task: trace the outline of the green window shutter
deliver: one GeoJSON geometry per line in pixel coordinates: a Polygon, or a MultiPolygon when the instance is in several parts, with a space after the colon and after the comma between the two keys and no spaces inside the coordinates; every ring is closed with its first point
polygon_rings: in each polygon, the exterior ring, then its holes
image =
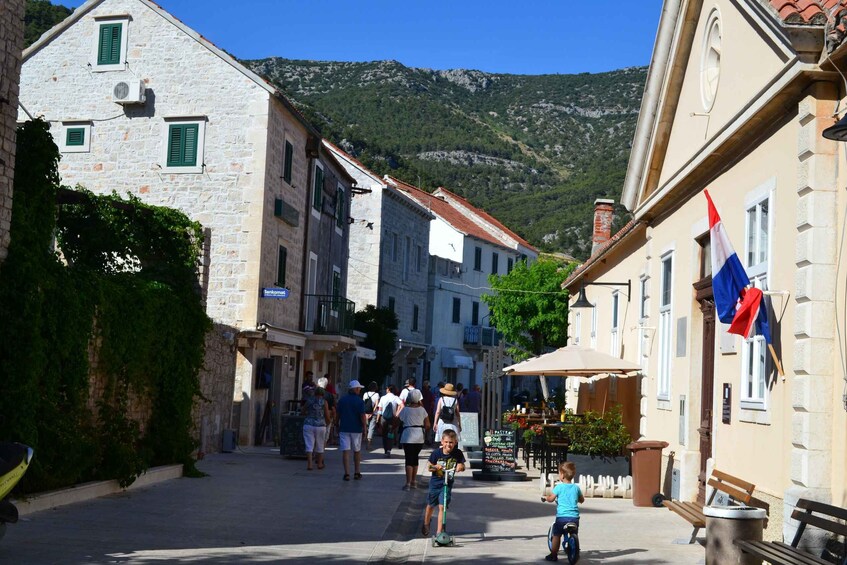
{"type": "Polygon", "coordinates": [[[277,275],[276,286],[281,287],[285,287],[286,281],[285,282],[286,274],[287,250],[284,246],[279,246],[278,257],[278,262],[277,275]]]}
{"type": "Polygon", "coordinates": [[[316,166],[315,171],[315,178],[313,190],[313,207],[320,212],[322,205],[323,177],[323,170],[319,167],[316,166]]]}
{"type": "Polygon", "coordinates": [[[169,131],[167,166],[172,167],[196,166],[197,162],[197,157],[199,124],[174,124],[170,126],[169,131]]]}
{"type": "Polygon", "coordinates": [[[122,23],[116,23],[114,24],[104,24],[100,26],[98,54],[97,65],[103,65],[120,64],[120,52],[122,29],[122,23]]]}
{"type": "Polygon", "coordinates": [[[345,191],[339,189],[337,193],[336,216],[336,226],[342,229],[344,224],[345,218],[345,191]]]}
{"type": "Polygon", "coordinates": [[[85,139],[85,128],[67,128],[66,133],[66,146],[83,146],[85,139]]]}
{"type": "Polygon", "coordinates": [[[285,181],[289,184],[291,184],[292,176],[292,170],[293,148],[292,144],[286,140],[285,144],[284,161],[284,166],[283,177],[285,181]]]}

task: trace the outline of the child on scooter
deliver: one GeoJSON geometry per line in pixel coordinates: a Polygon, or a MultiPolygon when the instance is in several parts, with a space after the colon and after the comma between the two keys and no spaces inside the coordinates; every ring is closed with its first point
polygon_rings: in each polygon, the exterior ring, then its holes
{"type": "Polygon", "coordinates": [[[463,453],[458,447],[458,437],[455,431],[447,428],[442,434],[440,447],[433,450],[429,458],[428,469],[432,474],[430,481],[422,533],[425,537],[430,535],[430,522],[436,506],[438,509],[437,535],[443,532],[444,510],[449,506],[453,484],[453,473],[465,471],[465,458],[463,453]],[[447,488],[445,494],[444,489],[445,480],[447,480],[447,488]]]}
{"type": "Polygon", "coordinates": [[[579,527],[579,503],[584,503],[584,497],[578,484],[572,483],[576,473],[576,465],[572,462],[560,462],[559,467],[559,481],[553,486],[551,494],[541,498],[547,502],[557,502],[556,520],[553,526],[553,536],[551,553],[544,558],[548,561],[557,561],[561,540],[567,523],[572,523],[579,527]]]}

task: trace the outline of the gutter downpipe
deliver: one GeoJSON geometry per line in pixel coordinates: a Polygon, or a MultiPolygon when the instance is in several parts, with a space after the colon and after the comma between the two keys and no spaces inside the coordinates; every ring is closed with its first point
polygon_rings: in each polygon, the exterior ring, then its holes
{"type": "Polygon", "coordinates": [[[631,213],[637,202],[637,191],[644,176],[644,171],[647,164],[644,160],[649,150],[649,142],[652,137],[652,129],[657,113],[660,96],[664,83],[664,79],[667,75],[667,68],[672,42],[683,0],[666,0],[654,49],[654,56],[648,72],[647,87],[640,109],[637,129],[634,138],[636,142],[631,153],[626,177],[622,193],[622,203],[631,213]]]}

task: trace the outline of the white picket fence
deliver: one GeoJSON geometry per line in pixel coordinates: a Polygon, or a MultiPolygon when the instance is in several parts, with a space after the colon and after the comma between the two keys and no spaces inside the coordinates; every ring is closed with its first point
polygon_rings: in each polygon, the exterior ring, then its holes
{"type": "MultiPolygon", "coordinates": [[[[578,483],[583,494],[586,498],[617,498],[632,499],[632,478],[630,475],[614,477],[610,475],[594,477],[589,475],[580,475],[578,483]]],[[[556,482],[558,482],[558,473],[549,473],[547,479],[547,487],[546,492],[549,493],[556,482]]]]}

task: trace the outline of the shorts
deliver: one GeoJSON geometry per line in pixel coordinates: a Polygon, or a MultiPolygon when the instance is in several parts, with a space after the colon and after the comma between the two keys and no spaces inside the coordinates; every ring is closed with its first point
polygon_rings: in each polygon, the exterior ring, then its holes
{"type": "Polygon", "coordinates": [[[452,487],[448,485],[445,496],[443,484],[441,487],[435,488],[431,482],[427,496],[427,503],[429,506],[436,507],[442,505],[448,508],[451,500],[452,487]]]}
{"type": "Polygon", "coordinates": [[[326,426],[318,426],[304,425],[303,430],[305,447],[305,451],[308,453],[314,452],[319,453],[323,453],[325,448],[325,436],[326,426]]]}
{"type": "Polygon", "coordinates": [[[339,432],[339,447],[341,451],[348,451],[352,448],[354,452],[358,452],[361,450],[362,436],[362,432],[339,432]]]}
{"type": "Polygon", "coordinates": [[[578,529],[579,523],[579,517],[563,517],[557,516],[554,524],[553,525],[553,536],[562,536],[564,533],[566,524],[571,523],[575,523],[578,529]]]}

